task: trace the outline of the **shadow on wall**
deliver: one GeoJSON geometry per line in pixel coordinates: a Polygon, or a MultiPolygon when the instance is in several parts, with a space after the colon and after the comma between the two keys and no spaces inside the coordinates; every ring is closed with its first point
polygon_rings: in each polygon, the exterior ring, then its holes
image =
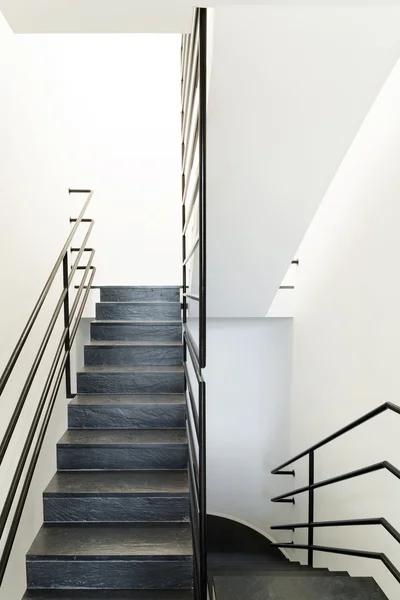
{"type": "Polygon", "coordinates": [[[209,553],[222,553],[237,554],[241,553],[265,555],[266,554],[275,556],[278,558],[283,558],[282,552],[278,549],[271,546],[271,540],[261,533],[250,526],[240,522],[231,518],[207,514],[208,540],[208,545],[209,553]]]}

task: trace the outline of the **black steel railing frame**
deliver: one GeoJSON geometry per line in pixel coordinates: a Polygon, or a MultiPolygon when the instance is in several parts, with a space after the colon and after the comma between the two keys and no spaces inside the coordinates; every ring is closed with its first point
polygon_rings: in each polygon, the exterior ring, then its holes
{"type": "Polygon", "coordinates": [[[386,402],[335,432],[294,457],[286,461],[270,472],[276,475],[286,475],[295,476],[295,471],[287,468],[302,458],[308,458],[308,485],[294,489],[289,492],[276,496],[270,500],[274,502],[295,502],[294,496],[304,493],[308,493],[308,521],[301,523],[291,523],[272,526],[271,530],[290,530],[294,532],[298,529],[308,529],[308,535],[307,544],[285,543],[275,543],[271,545],[282,548],[307,550],[308,565],[313,567],[314,552],[324,552],[380,560],[400,584],[400,572],[384,553],[316,545],[314,543],[314,528],[358,526],[369,526],[380,525],[400,544],[400,533],[384,517],[374,518],[364,518],[345,520],[321,521],[315,521],[315,501],[314,490],[381,470],[385,470],[400,480],[400,470],[388,461],[383,461],[324,480],[315,482],[315,452],[345,434],[357,428],[361,425],[388,411],[400,414],[400,407],[390,402],[386,402]]]}
{"type": "Polygon", "coordinates": [[[0,444],[0,465],[1,465],[13,436],[33,382],[60,315],[63,310],[63,329],[39,401],[37,405],[3,506],[0,515],[0,541],[5,531],[12,508],[15,505],[10,525],[7,529],[5,541],[0,557],[0,586],[3,580],[37,463],[56,400],[62,381],[65,375],[66,395],[70,398],[74,396],[71,392],[71,371],[70,358],[71,350],[92,285],[96,270],[92,264],[95,252],[93,248],[88,248],[87,243],[94,224],[93,220],[83,218],[93,195],[92,190],[80,190],[70,189],[68,193],[82,193],[88,196],[78,217],[69,221],[74,224],[12,353],[0,378],[0,397],[6,387],[45,301],[53,287],[57,275],[62,267],[62,290],[19,397],[17,401],[0,444]],[[79,226],[84,222],[89,222],[89,227],[79,248],[70,248],[79,226]],[[77,270],[83,268],[84,272],[71,308],[69,292],[77,270]],[[70,269],[67,254],[72,250],[78,253],[70,269]],[[84,252],[90,252],[86,265],[82,268],[79,264],[84,252]],[[28,464],[22,484],[21,480],[28,460],[28,464]]]}
{"type": "Polygon", "coordinates": [[[192,33],[183,36],[181,53],[182,137],[182,255],[183,315],[184,331],[183,335],[185,383],[187,412],[187,433],[189,450],[188,470],[190,494],[190,508],[194,554],[194,587],[196,600],[207,600],[207,592],[206,467],[206,385],[201,371],[206,365],[206,124],[207,78],[206,50],[207,40],[207,9],[199,8],[194,11],[192,33]],[[198,346],[189,329],[187,321],[189,300],[198,304],[199,319],[198,346]],[[188,265],[197,255],[199,265],[198,294],[189,293],[188,265]],[[189,225],[196,212],[196,203],[198,218],[198,234],[189,249],[187,246],[187,234],[189,225]],[[194,373],[197,385],[197,399],[191,379],[194,373]],[[199,165],[193,162],[198,144],[199,165]]]}

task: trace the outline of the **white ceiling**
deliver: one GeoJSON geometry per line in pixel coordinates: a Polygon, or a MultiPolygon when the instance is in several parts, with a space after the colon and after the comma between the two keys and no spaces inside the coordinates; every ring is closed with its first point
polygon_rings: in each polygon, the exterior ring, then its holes
{"type": "Polygon", "coordinates": [[[194,6],[253,5],[316,5],[352,5],[356,6],[380,5],[400,5],[400,0],[254,0],[213,0],[209,2],[202,0],[198,1],[192,0],[0,0],[0,10],[14,32],[19,33],[175,33],[190,32],[194,6]]]}
{"type": "Polygon", "coordinates": [[[191,31],[193,9],[192,2],[185,0],[170,0],[166,1],[154,0],[121,0],[0,0],[0,9],[14,32],[19,33],[174,33],[187,32],[191,31]]]}

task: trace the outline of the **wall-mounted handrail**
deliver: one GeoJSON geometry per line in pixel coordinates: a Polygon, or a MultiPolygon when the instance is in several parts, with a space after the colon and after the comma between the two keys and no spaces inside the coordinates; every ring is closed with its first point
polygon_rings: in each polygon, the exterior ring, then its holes
{"type": "Polygon", "coordinates": [[[384,529],[389,532],[396,541],[400,544],[400,532],[383,517],[377,518],[365,518],[341,520],[299,523],[285,524],[281,525],[271,526],[271,530],[290,530],[294,531],[297,529],[302,529],[311,527],[314,528],[321,528],[357,526],[371,526],[378,525],[383,526],[384,529]]]}
{"type": "MultiPolygon", "coordinates": [[[[315,551],[338,554],[371,559],[380,560],[387,568],[400,584],[400,572],[384,553],[375,552],[327,546],[313,545],[310,550],[315,551]]],[[[309,550],[311,546],[302,544],[285,543],[279,544],[273,543],[272,546],[283,548],[309,550]]]]}
{"type": "Polygon", "coordinates": [[[371,419],[389,410],[394,412],[400,415],[400,407],[390,402],[386,402],[357,419],[346,426],[338,430],[312,446],[306,450],[298,454],[294,457],[286,461],[270,472],[273,474],[279,474],[278,471],[306,456],[311,452],[320,448],[371,419]]]}
{"type": "MultiPolygon", "coordinates": [[[[4,457],[41,361],[63,307],[64,307],[64,327],[38,403],[36,408],[0,515],[0,537],[3,536],[19,487],[20,491],[10,526],[7,532],[4,546],[0,558],[0,585],[3,579],[41,449],[62,380],[65,376],[66,381],[67,397],[70,390],[70,371],[69,366],[71,347],[74,341],[87,299],[91,289],[96,270],[92,265],[95,251],[86,247],[89,236],[94,224],[93,219],[82,219],[85,211],[94,193],[89,190],[89,195],[78,218],[73,220],[74,225],[27,322],[2,375],[2,392],[11,375],[45,300],[48,295],[59,269],[63,266],[63,287],[28,375],[7,427],[6,432],[0,446],[0,464],[4,457]],[[69,247],[81,222],[91,222],[80,248],[75,249],[78,254],[70,272],[68,268],[68,257],[69,247]],[[84,251],[91,251],[84,269],[84,273],[71,309],[69,309],[69,290],[75,274],[79,268],[79,261],[84,251]],[[22,485],[20,484],[35,437],[36,441],[22,485]]],[[[72,193],[86,193],[86,190],[68,190],[72,193]]]]}
{"type": "Polygon", "coordinates": [[[30,332],[37,318],[62,263],[65,255],[80,224],[93,195],[91,190],[89,195],[62,249],[43,288],[28,320],[25,326],[6,366],[0,379],[0,396],[5,387],[20,354],[28,338],[30,332]]]}
{"type": "Polygon", "coordinates": [[[271,499],[272,502],[276,502],[282,499],[294,496],[308,491],[317,489],[354,478],[380,470],[387,470],[400,480],[400,470],[387,461],[383,461],[356,470],[318,482],[308,486],[301,487],[275,497],[271,499]]]}
{"type": "Polygon", "coordinates": [[[308,544],[276,543],[272,545],[283,548],[287,547],[307,550],[309,567],[313,565],[313,552],[320,551],[377,559],[381,560],[400,583],[400,572],[384,554],[323,546],[315,546],[314,541],[314,529],[326,527],[360,526],[381,525],[389,532],[396,541],[400,544],[400,534],[385,518],[322,521],[318,522],[314,520],[315,508],[314,493],[316,489],[328,486],[381,470],[386,470],[400,480],[400,470],[388,461],[383,461],[326,479],[316,482],[314,481],[315,471],[314,461],[315,457],[315,451],[321,448],[388,410],[400,415],[400,407],[390,402],[386,402],[343,427],[274,469],[271,474],[282,475],[295,475],[295,471],[285,470],[286,467],[303,458],[308,456],[309,462],[308,472],[309,476],[309,485],[300,487],[272,498],[271,502],[294,502],[294,496],[304,493],[308,493],[308,521],[304,523],[297,523],[271,526],[271,529],[280,530],[290,530],[295,531],[303,528],[308,529],[308,544]]]}

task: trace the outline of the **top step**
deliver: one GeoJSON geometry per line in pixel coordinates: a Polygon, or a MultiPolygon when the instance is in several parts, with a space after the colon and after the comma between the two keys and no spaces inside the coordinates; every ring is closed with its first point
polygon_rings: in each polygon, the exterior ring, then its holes
{"type": "Polygon", "coordinates": [[[152,301],[175,302],[179,302],[180,298],[180,286],[100,286],[100,298],[101,302],[110,302],[143,301],[152,301]]]}

